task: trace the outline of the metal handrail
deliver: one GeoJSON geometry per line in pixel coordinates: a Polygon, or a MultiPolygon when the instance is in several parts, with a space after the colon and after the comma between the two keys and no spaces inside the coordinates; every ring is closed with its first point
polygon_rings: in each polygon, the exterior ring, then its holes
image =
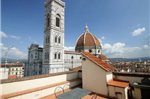
{"type": "Polygon", "coordinates": [[[64,94],[64,90],[61,86],[57,86],[54,91],[55,96],[57,99],[57,94],[56,94],[58,89],[61,89],[63,92],[64,94]]]}
{"type": "Polygon", "coordinates": [[[66,84],[62,87],[65,91],[65,88],[67,85],[69,89],[70,87],[70,85],[68,84],[66,84]]]}

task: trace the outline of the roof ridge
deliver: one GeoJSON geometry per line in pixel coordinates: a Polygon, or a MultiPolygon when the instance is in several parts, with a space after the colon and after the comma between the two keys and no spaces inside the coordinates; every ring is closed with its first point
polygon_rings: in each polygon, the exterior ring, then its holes
{"type": "Polygon", "coordinates": [[[82,52],[83,55],[96,64],[106,71],[111,71],[113,68],[108,64],[102,61],[95,56],[87,52],[82,52]],[[87,54],[88,54],[88,55],[87,56],[87,54]],[[92,59],[93,58],[95,59],[92,59]],[[98,61],[98,62],[97,63],[97,61],[98,61]],[[105,66],[104,67],[104,65],[105,65],[105,66]]]}
{"type": "Polygon", "coordinates": [[[85,45],[85,40],[87,33],[86,31],[84,34],[83,40],[84,38],[83,45],[85,45]]]}
{"type": "Polygon", "coordinates": [[[84,36],[84,33],[82,33],[78,38],[76,41],[76,47],[78,42],[78,41],[83,34],[84,36]]]}
{"type": "Polygon", "coordinates": [[[92,33],[88,33],[93,37],[95,45],[96,47],[96,41],[94,35],[92,33]]]}

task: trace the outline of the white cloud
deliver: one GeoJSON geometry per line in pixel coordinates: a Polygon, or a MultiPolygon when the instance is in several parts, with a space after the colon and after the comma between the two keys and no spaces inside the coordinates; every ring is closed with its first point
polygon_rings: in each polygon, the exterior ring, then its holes
{"type": "Polygon", "coordinates": [[[110,44],[108,43],[103,45],[103,54],[104,54],[109,57],[112,58],[128,58],[143,57],[150,56],[149,54],[150,54],[149,52],[150,48],[148,45],[144,45],[143,47],[127,47],[125,43],[117,42],[118,43],[110,44]]]}
{"type": "Polygon", "coordinates": [[[5,38],[11,38],[17,40],[21,39],[20,38],[19,36],[13,35],[8,35],[5,33],[1,31],[0,34],[0,39],[5,38]]]}
{"type": "Polygon", "coordinates": [[[11,35],[8,37],[15,39],[15,40],[19,40],[21,38],[19,36],[11,35]]]}
{"type": "Polygon", "coordinates": [[[75,47],[68,47],[66,46],[65,45],[64,50],[71,51],[75,51],[75,47]]]}
{"type": "Polygon", "coordinates": [[[0,34],[0,39],[9,37],[7,35],[7,34],[1,31],[0,34]]]}
{"type": "Polygon", "coordinates": [[[100,38],[103,40],[106,38],[103,36],[100,38]]]}
{"type": "Polygon", "coordinates": [[[140,35],[146,30],[144,26],[143,28],[139,28],[135,29],[132,33],[132,36],[136,36],[140,35]]]}
{"type": "Polygon", "coordinates": [[[112,45],[107,43],[103,45],[103,49],[106,53],[115,54],[119,54],[123,53],[123,49],[125,45],[125,43],[122,43],[118,42],[114,44],[112,44],[112,45]]]}
{"type": "Polygon", "coordinates": [[[150,47],[148,45],[144,45],[144,49],[145,47],[146,49],[150,47]]]}
{"type": "Polygon", "coordinates": [[[27,53],[20,50],[15,47],[11,47],[11,48],[6,47],[3,43],[0,43],[1,53],[1,57],[5,57],[7,55],[7,58],[11,58],[20,59],[27,59],[27,53]],[[8,54],[6,54],[6,53],[7,53],[8,54]]]}
{"type": "Polygon", "coordinates": [[[43,48],[43,45],[41,44],[38,46],[43,48]]]}

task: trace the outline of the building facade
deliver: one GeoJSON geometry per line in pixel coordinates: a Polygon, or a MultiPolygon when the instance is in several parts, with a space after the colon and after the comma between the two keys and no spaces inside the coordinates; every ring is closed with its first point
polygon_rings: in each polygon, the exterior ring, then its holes
{"type": "Polygon", "coordinates": [[[45,23],[44,36],[44,40],[43,57],[43,73],[47,73],[54,72],[54,68],[55,69],[59,67],[59,70],[60,72],[64,70],[64,13],[65,3],[61,0],[46,0],[45,5],[45,23]]]}
{"type": "Polygon", "coordinates": [[[0,68],[0,80],[4,79],[8,79],[8,73],[9,69],[7,68],[0,68]]]}
{"type": "MultiPolygon", "coordinates": [[[[15,62],[17,63],[13,63],[1,64],[1,70],[3,70],[3,72],[7,72],[8,73],[8,77],[5,77],[6,79],[9,78],[7,79],[15,78],[19,78],[24,76],[24,64],[19,62],[15,62]]],[[[7,75],[6,73],[5,76],[7,75]]]]}
{"type": "Polygon", "coordinates": [[[82,65],[81,62],[82,61],[81,58],[82,58],[80,53],[73,51],[64,51],[64,58],[65,56],[64,63],[65,69],[67,70],[78,67],[82,65]]]}
{"type": "Polygon", "coordinates": [[[25,67],[25,76],[29,76],[42,74],[42,60],[43,48],[42,47],[38,47],[40,46],[36,44],[31,44],[31,45],[28,50],[28,63],[25,67]]]}

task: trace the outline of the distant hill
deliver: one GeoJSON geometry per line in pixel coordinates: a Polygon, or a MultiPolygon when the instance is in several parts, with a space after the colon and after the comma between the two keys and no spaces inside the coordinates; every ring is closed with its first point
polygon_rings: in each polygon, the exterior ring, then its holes
{"type": "MultiPolygon", "coordinates": [[[[7,61],[9,63],[14,63],[18,61],[25,63],[27,63],[27,59],[14,59],[8,58],[7,61]]],[[[5,63],[5,58],[1,58],[1,63],[5,63]]]]}
{"type": "MultiPolygon", "coordinates": [[[[126,61],[124,62],[130,61],[134,61],[132,62],[137,61],[135,62],[140,61],[150,61],[150,57],[142,57],[138,58],[108,58],[113,62],[117,62],[126,61]]],[[[28,60],[26,59],[14,59],[8,58],[7,61],[9,63],[14,63],[18,61],[25,63],[27,63],[28,60]]],[[[5,63],[5,58],[1,58],[1,63],[5,63]]]]}
{"type": "Polygon", "coordinates": [[[132,62],[137,61],[135,62],[140,61],[150,61],[150,57],[141,57],[137,58],[110,58],[110,60],[116,62],[114,61],[119,61],[117,62],[122,61],[126,61],[124,62],[130,61],[134,61],[132,62]]]}

